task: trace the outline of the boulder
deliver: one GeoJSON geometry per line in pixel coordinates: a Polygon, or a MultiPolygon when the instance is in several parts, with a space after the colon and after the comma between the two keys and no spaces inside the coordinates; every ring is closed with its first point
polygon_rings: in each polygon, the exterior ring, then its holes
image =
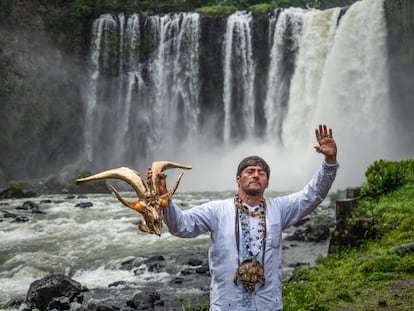
{"type": "Polygon", "coordinates": [[[31,284],[26,297],[26,303],[30,309],[36,308],[42,310],[49,310],[53,309],[62,310],[68,310],[70,307],[70,303],[75,302],[81,302],[82,298],[82,291],[81,284],[70,278],[64,275],[58,274],[54,274],[45,277],[45,278],[35,281],[31,284]]]}

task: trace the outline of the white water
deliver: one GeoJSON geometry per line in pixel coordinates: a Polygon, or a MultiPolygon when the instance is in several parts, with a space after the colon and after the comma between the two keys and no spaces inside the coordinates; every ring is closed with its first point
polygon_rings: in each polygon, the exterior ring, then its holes
{"type": "MultiPolygon", "coordinates": [[[[177,253],[190,254],[190,250],[196,251],[202,249],[207,251],[210,236],[206,235],[190,240],[184,240],[173,237],[167,232],[163,232],[162,238],[137,231],[137,222],[140,216],[124,207],[111,195],[89,195],[88,199],[75,198],[71,199],[52,195],[34,199],[46,214],[34,214],[14,208],[22,205],[25,200],[3,200],[0,210],[28,216],[31,221],[23,223],[14,223],[12,218],[5,218],[0,224],[0,307],[11,299],[25,296],[31,282],[52,273],[65,273],[89,288],[107,288],[109,284],[117,281],[132,281],[138,289],[148,283],[155,282],[167,283],[175,276],[164,272],[162,273],[149,272],[146,266],[142,265],[142,273],[136,276],[133,272],[120,269],[121,263],[131,258],[158,255],[170,256],[177,253]],[[93,201],[93,207],[84,209],[75,206],[78,202],[93,201]],[[40,204],[40,200],[48,200],[53,202],[40,204]]],[[[208,199],[197,195],[184,195],[180,196],[189,204],[196,204],[208,199]]],[[[125,193],[126,197],[134,194],[125,193]]],[[[177,202],[182,202],[177,195],[177,202]]]]}
{"type": "MultiPolygon", "coordinates": [[[[128,282],[128,286],[136,292],[155,283],[163,287],[163,293],[171,286],[169,282],[178,275],[181,270],[186,268],[186,260],[193,258],[202,260],[207,263],[208,249],[210,242],[209,234],[205,234],[193,239],[180,239],[172,236],[167,232],[165,226],[161,237],[143,233],[137,230],[137,223],[140,215],[123,206],[113,195],[88,195],[88,198],[67,198],[62,195],[51,195],[32,199],[45,214],[33,214],[28,211],[15,209],[22,205],[27,199],[15,200],[1,200],[0,213],[6,211],[28,217],[30,221],[22,223],[15,223],[12,218],[4,218],[0,225],[0,307],[13,299],[25,297],[31,283],[52,273],[63,273],[91,289],[107,289],[109,284],[119,281],[128,282]],[[143,259],[160,254],[165,257],[165,271],[150,271],[145,263],[132,270],[121,270],[121,264],[133,258],[143,259]],[[93,207],[83,209],[75,206],[78,202],[93,202],[93,207]],[[173,258],[182,258],[183,265],[173,258]],[[40,203],[45,200],[49,202],[40,203]]],[[[284,272],[288,276],[292,269],[289,264],[299,262],[313,264],[318,255],[325,255],[327,251],[327,243],[318,244],[295,242],[297,247],[290,247],[287,242],[283,260],[284,272]],[[306,253],[305,260],[302,253],[306,253]]],[[[185,209],[213,199],[230,198],[234,192],[212,192],[210,193],[176,193],[174,200],[185,209]]],[[[124,192],[123,196],[130,199],[135,195],[131,192],[124,192]]],[[[132,299],[133,292],[126,292],[122,294],[132,299]]],[[[210,280],[206,277],[205,287],[208,288],[210,280]]],[[[184,297],[188,296],[188,292],[184,292],[184,297]]],[[[123,292],[122,287],[119,292],[123,292]]]]}

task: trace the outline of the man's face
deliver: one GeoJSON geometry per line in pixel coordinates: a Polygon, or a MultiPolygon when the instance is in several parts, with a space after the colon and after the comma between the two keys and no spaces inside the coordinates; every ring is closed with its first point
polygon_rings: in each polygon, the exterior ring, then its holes
{"type": "Polygon", "coordinates": [[[239,186],[240,190],[244,191],[246,194],[253,195],[262,194],[268,186],[268,178],[266,172],[260,164],[255,166],[249,166],[242,170],[241,175],[236,177],[236,181],[239,186]]]}

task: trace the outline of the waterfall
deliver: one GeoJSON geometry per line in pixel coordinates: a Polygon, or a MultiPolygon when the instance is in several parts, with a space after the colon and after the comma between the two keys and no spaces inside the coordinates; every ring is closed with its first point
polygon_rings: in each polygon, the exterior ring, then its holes
{"type": "Polygon", "coordinates": [[[308,137],[311,132],[309,129],[316,125],[313,116],[317,107],[320,85],[323,71],[328,51],[328,47],[332,44],[333,36],[332,34],[336,28],[339,9],[332,9],[323,11],[308,11],[303,16],[303,26],[295,72],[291,82],[288,112],[283,123],[283,127],[282,138],[286,148],[302,152],[301,148],[308,142],[308,137]]]}
{"type": "Polygon", "coordinates": [[[111,31],[116,28],[116,23],[110,14],[104,14],[99,19],[94,21],[92,32],[92,41],[90,63],[90,84],[87,91],[87,106],[85,120],[85,152],[89,161],[92,161],[95,155],[96,134],[100,132],[101,128],[100,122],[95,122],[100,120],[100,117],[98,109],[98,102],[97,85],[101,73],[99,61],[101,56],[102,40],[104,31],[111,31]]]}
{"type": "Polygon", "coordinates": [[[191,144],[196,137],[198,131],[199,103],[198,97],[199,93],[199,67],[198,60],[199,38],[199,14],[177,14],[161,16],[152,16],[148,20],[158,41],[154,59],[150,61],[149,70],[152,80],[147,87],[152,88],[150,99],[153,103],[151,108],[152,120],[150,127],[152,132],[150,144],[151,148],[150,153],[154,154],[176,149],[174,138],[179,141],[191,144]]]}
{"type": "Polygon", "coordinates": [[[345,156],[340,157],[345,169],[343,178],[350,180],[355,178],[353,171],[358,170],[362,176],[366,169],[375,159],[395,159],[399,157],[395,151],[399,149],[396,145],[399,141],[397,133],[393,133],[395,121],[391,118],[389,93],[386,40],[387,34],[383,1],[368,0],[355,3],[342,18],[335,37],[335,42],[327,59],[323,74],[316,113],[316,119],[334,123],[337,130],[336,140],[342,145],[341,150],[345,156]]]}
{"type": "Polygon", "coordinates": [[[304,11],[300,9],[287,9],[282,11],[276,21],[268,26],[275,30],[272,40],[273,44],[270,51],[270,64],[268,73],[266,98],[264,103],[265,109],[265,115],[267,123],[266,134],[266,139],[277,144],[281,144],[281,130],[287,107],[289,94],[288,94],[290,82],[289,77],[286,73],[286,62],[290,62],[286,51],[293,55],[293,63],[295,60],[300,40],[302,28],[302,22],[304,11]],[[286,37],[290,37],[291,45],[287,46],[286,37]]]}
{"type": "Polygon", "coordinates": [[[224,142],[228,144],[231,138],[242,137],[250,137],[255,126],[254,121],[255,114],[254,109],[253,82],[254,84],[254,62],[252,58],[252,36],[251,32],[252,14],[245,12],[237,12],[228,17],[225,37],[224,50],[224,88],[223,92],[224,110],[224,142]]]}
{"type": "Polygon", "coordinates": [[[362,0],[345,9],[337,8],[326,10],[278,9],[266,16],[258,17],[244,11],[231,14],[220,27],[196,13],[178,13],[145,17],[136,15],[102,16],[94,22],[91,49],[90,83],[85,120],[85,155],[95,164],[96,170],[127,165],[143,171],[154,160],[167,160],[184,162],[195,167],[183,180],[180,188],[194,190],[213,190],[234,189],[234,170],[243,156],[254,154],[261,155],[268,161],[274,171],[271,187],[276,190],[297,190],[306,183],[322,159],[312,148],[316,143],[313,130],[318,123],[326,123],[333,128],[339,147],[339,159],[343,168],[336,182],[337,187],[360,185],[363,181],[365,169],[376,159],[398,159],[398,143],[392,130],[394,121],[390,118],[386,41],[387,32],[382,0],[362,0]],[[210,68],[221,68],[222,79],[207,83],[209,92],[217,92],[213,103],[202,97],[207,78],[200,76],[200,63],[204,71],[210,68]],[[208,51],[210,47],[203,39],[203,31],[215,31],[216,40],[220,43],[222,59],[213,59],[208,51]],[[201,27],[202,23],[213,23],[213,29],[201,27]],[[214,131],[208,126],[215,123],[214,131]]]}
{"type": "Polygon", "coordinates": [[[142,21],[136,13],[126,18],[122,13],[117,16],[104,15],[94,22],[93,32],[94,38],[92,42],[90,83],[86,116],[85,148],[88,159],[98,167],[129,165],[133,166],[146,161],[154,155],[176,150],[178,147],[172,137],[186,144],[190,144],[197,138],[199,110],[198,100],[199,90],[198,73],[199,15],[181,13],[162,16],[152,16],[142,21]],[[152,49],[142,56],[142,44],[152,49]],[[145,31],[144,38],[140,35],[145,31]]]}

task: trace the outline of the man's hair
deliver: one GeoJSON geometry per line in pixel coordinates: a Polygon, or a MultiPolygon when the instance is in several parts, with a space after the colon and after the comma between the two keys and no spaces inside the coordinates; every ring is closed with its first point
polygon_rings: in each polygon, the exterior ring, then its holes
{"type": "Polygon", "coordinates": [[[255,166],[259,165],[266,171],[267,177],[268,179],[270,176],[270,168],[266,161],[261,158],[262,157],[256,156],[251,156],[244,158],[239,164],[237,170],[237,175],[235,176],[240,176],[242,172],[246,167],[251,166],[255,166]]]}

